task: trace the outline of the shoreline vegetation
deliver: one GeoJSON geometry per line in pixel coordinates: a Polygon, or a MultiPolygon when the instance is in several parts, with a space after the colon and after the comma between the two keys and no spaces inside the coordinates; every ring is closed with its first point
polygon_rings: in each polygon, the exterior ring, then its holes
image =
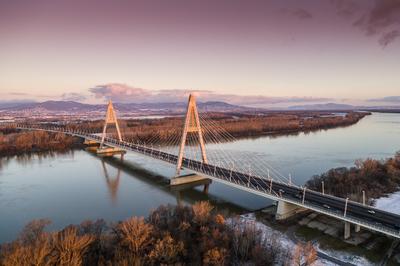
{"type": "Polygon", "coordinates": [[[311,243],[298,244],[292,251],[279,242],[279,237],[274,235],[267,237],[253,224],[243,223],[234,217],[228,219],[219,213],[207,202],[199,202],[191,206],[161,206],[155,210],[145,219],[141,217],[132,217],[114,224],[107,224],[104,220],[90,221],[83,222],[79,225],[70,225],[59,231],[47,232],[44,228],[51,222],[47,220],[35,220],[26,225],[17,239],[13,242],[0,245],[0,265],[4,266],[25,265],[311,265],[317,258],[317,252],[311,243]]]}
{"type": "MultiPolygon", "coordinates": [[[[363,118],[372,113],[364,112],[355,112],[351,111],[340,115],[336,115],[332,113],[320,112],[295,112],[291,113],[279,112],[259,115],[249,114],[244,114],[208,113],[205,118],[206,124],[201,126],[204,127],[203,134],[205,141],[213,141],[213,135],[217,135],[222,136],[228,134],[233,138],[224,139],[220,141],[228,141],[234,138],[236,139],[265,136],[268,135],[280,135],[297,134],[303,132],[310,132],[348,126],[355,124],[363,118]]],[[[183,117],[166,117],[159,119],[135,119],[119,120],[119,125],[124,139],[128,141],[147,143],[150,140],[154,144],[162,144],[169,140],[173,135],[180,135],[183,125],[183,117]]],[[[67,125],[72,129],[77,128],[86,130],[90,132],[102,132],[104,122],[100,120],[67,125]]],[[[111,129],[110,134],[116,136],[116,131],[111,129]]]]}
{"type": "Polygon", "coordinates": [[[11,156],[45,152],[58,151],[62,152],[70,150],[76,148],[84,148],[83,141],[76,137],[68,136],[62,133],[53,133],[42,131],[31,131],[19,132],[14,129],[6,129],[0,131],[0,156],[4,157],[11,156]]]}
{"type": "Polygon", "coordinates": [[[393,157],[381,160],[372,159],[358,160],[355,162],[355,166],[348,168],[344,167],[332,169],[320,175],[316,175],[305,184],[310,189],[317,191],[321,191],[321,185],[323,180],[326,193],[345,198],[347,197],[352,200],[362,202],[362,191],[365,191],[367,204],[373,204],[375,199],[379,198],[400,190],[400,150],[393,157]]]}
{"type": "MultiPolygon", "coordinates": [[[[302,132],[309,132],[353,125],[371,113],[365,112],[349,112],[343,115],[332,115],[331,113],[309,112],[296,112],[294,113],[274,113],[266,115],[212,113],[208,119],[211,119],[213,124],[218,124],[219,128],[215,129],[212,133],[216,133],[222,135],[228,133],[233,137],[237,139],[266,136],[270,135],[274,136],[285,135],[298,134],[302,132]]],[[[74,148],[84,148],[83,141],[78,138],[65,135],[61,133],[52,133],[40,131],[20,131],[13,128],[5,128],[0,129],[0,156],[7,156],[20,155],[26,153],[53,151],[63,151],[74,148]]],[[[125,140],[135,142],[137,141],[145,143],[152,140],[152,144],[160,144],[174,136],[178,135],[183,125],[182,117],[167,117],[162,119],[126,120],[119,120],[120,127],[125,140]]],[[[66,126],[70,129],[75,129],[86,130],[90,132],[102,132],[104,121],[97,121],[73,123],[66,126]]],[[[206,142],[211,139],[211,132],[204,131],[204,137],[206,142]]],[[[115,128],[110,128],[108,135],[116,135],[115,128]]]]}

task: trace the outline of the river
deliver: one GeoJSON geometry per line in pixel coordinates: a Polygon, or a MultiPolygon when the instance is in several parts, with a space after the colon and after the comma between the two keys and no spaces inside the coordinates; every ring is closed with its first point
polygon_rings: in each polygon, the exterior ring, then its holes
{"type": "MultiPolygon", "coordinates": [[[[180,192],[172,191],[168,185],[168,178],[174,175],[175,170],[173,166],[131,153],[126,154],[123,163],[116,159],[103,160],[84,150],[62,153],[6,158],[0,159],[0,243],[14,240],[25,224],[33,219],[47,218],[53,221],[49,229],[59,229],[69,224],[76,224],[88,219],[97,219],[102,218],[108,221],[117,221],[132,216],[145,216],[152,210],[163,204],[177,204],[178,201],[187,204],[202,200],[210,200],[214,206],[225,213],[242,213],[261,208],[271,204],[269,200],[216,183],[211,184],[209,194],[205,195],[200,189],[191,189],[180,192]]],[[[302,185],[313,175],[323,173],[330,168],[353,165],[355,160],[369,157],[378,159],[390,157],[400,149],[400,114],[390,114],[374,113],[352,126],[314,132],[310,133],[275,137],[268,136],[243,140],[206,147],[211,150],[222,149],[240,160],[251,158],[267,162],[286,176],[291,174],[293,182],[302,185]]]]}

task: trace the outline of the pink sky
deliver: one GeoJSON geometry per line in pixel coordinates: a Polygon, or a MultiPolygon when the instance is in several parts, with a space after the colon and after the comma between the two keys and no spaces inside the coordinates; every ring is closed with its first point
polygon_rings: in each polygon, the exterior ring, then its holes
{"type": "Polygon", "coordinates": [[[400,95],[400,0],[394,0],[310,0],[302,1],[228,0],[222,1],[158,0],[136,1],[130,0],[104,1],[72,0],[66,1],[42,0],[30,1],[12,0],[0,0],[0,96],[2,100],[27,99],[43,100],[54,99],[78,99],[90,102],[104,101],[105,97],[133,101],[155,99],[164,91],[181,94],[188,90],[206,91],[209,98],[216,95],[223,99],[239,99],[237,95],[249,95],[246,100],[253,102],[260,94],[268,105],[274,99],[287,99],[286,104],[294,102],[331,101],[358,103],[380,98],[400,95]],[[115,84],[126,88],[116,92],[115,84]],[[103,88],[103,95],[94,89],[103,88]]]}

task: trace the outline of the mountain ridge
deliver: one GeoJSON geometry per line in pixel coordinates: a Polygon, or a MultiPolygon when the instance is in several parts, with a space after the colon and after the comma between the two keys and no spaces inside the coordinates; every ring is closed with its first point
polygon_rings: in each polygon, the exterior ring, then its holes
{"type": "MultiPolygon", "coordinates": [[[[199,109],[203,111],[218,112],[241,111],[340,111],[380,109],[394,109],[399,110],[400,106],[358,106],[347,104],[340,104],[332,102],[328,103],[301,105],[295,105],[287,107],[271,108],[250,107],[246,106],[232,104],[221,101],[208,101],[206,102],[198,102],[197,104],[199,109]]],[[[40,109],[46,110],[50,112],[87,112],[102,111],[106,109],[106,104],[91,104],[74,101],[54,100],[47,101],[40,102],[28,101],[0,101],[0,111],[26,111],[40,109]]],[[[125,103],[115,102],[114,107],[118,110],[124,112],[141,112],[146,111],[157,112],[181,112],[186,109],[187,103],[185,102],[158,102],[136,103],[125,103]]]]}
{"type": "MultiPolygon", "coordinates": [[[[107,104],[89,104],[72,101],[62,101],[48,100],[50,101],[38,102],[29,102],[10,104],[0,105],[0,110],[11,111],[22,111],[38,109],[44,109],[48,111],[61,112],[85,112],[105,110],[107,104]]],[[[186,102],[169,102],[147,103],[119,103],[117,102],[113,104],[116,109],[120,111],[138,111],[149,110],[156,111],[166,110],[168,111],[181,110],[186,108],[187,104],[186,102]]],[[[197,104],[199,109],[210,111],[221,111],[244,110],[255,110],[256,108],[240,106],[241,105],[235,105],[220,101],[210,101],[208,102],[198,102],[197,104]]]]}

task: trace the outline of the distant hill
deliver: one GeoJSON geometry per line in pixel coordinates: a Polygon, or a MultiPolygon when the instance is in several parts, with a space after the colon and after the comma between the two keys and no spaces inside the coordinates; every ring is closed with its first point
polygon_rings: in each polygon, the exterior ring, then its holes
{"type": "Polygon", "coordinates": [[[8,109],[16,107],[22,105],[31,104],[35,104],[35,102],[34,101],[24,100],[19,101],[17,100],[13,100],[9,101],[0,101],[0,110],[3,109],[8,109]]]}
{"type": "Polygon", "coordinates": [[[38,103],[34,102],[28,103],[24,103],[16,105],[7,108],[0,108],[4,110],[12,110],[16,111],[20,110],[39,109],[37,108],[44,109],[50,111],[88,111],[96,109],[96,105],[84,104],[78,102],[70,101],[46,101],[44,102],[40,102],[38,103]]]}
{"type": "MultiPolygon", "coordinates": [[[[400,106],[356,106],[345,104],[329,103],[321,104],[296,105],[285,108],[255,108],[231,104],[220,101],[210,101],[206,102],[198,102],[198,107],[200,111],[217,112],[252,112],[257,111],[264,112],[269,110],[272,111],[282,111],[286,110],[293,111],[323,111],[360,110],[373,110],[378,111],[390,110],[398,112],[400,110],[400,106]]],[[[106,108],[106,104],[87,104],[74,101],[47,101],[43,102],[23,101],[0,101],[0,111],[25,111],[38,110],[52,112],[65,112],[72,113],[95,112],[104,112],[106,108]]],[[[156,103],[114,103],[115,108],[121,112],[144,113],[183,113],[187,106],[187,102],[160,102],[156,103]]]]}
{"type": "Polygon", "coordinates": [[[292,110],[351,110],[358,109],[358,107],[352,105],[342,104],[331,103],[327,103],[325,104],[317,104],[303,105],[299,105],[291,106],[287,109],[292,110]]]}
{"type": "MultiPolygon", "coordinates": [[[[38,103],[33,102],[21,103],[17,103],[5,105],[0,105],[0,110],[17,111],[27,111],[37,109],[46,110],[52,112],[71,112],[75,113],[82,112],[103,111],[106,107],[106,104],[86,104],[73,101],[47,101],[38,103]]],[[[168,102],[164,103],[114,103],[114,107],[118,110],[124,112],[143,112],[147,111],[158,112],[181,112],[186,109],[187,103],[185,102],[168,102]]],[[[253,108],[229,104],[224,102],[212,101],[208,102],[198,102],[198,108],[203,111],[229,112],[236,111],[246,111],[253,110],[253,108]]]]}

